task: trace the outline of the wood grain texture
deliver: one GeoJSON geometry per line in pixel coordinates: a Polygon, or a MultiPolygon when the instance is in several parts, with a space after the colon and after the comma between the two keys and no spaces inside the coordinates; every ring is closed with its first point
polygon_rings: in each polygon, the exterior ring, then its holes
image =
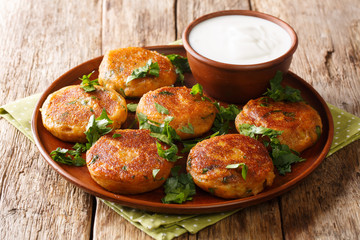
{"type": "MultiPolygon", "coordinates": [[[[166,44],[179,38],[187,25],[196,18],[207,13],[227,9],[250,9],[265,12],[281,18],[294,27],[299,37],[299,46],[290,69],[313,85],[327,101],[360,117],[360,0],[295,1],[287,0],[203,0],[120,0],[55,1],[20,0],[8,1],[0,0],[0,105],[44,90],[57,77],[78,64],[102,54],[107,50],[119,47],[166,44]]],[[[113,211],[101,202],[94,202],[94,198],[63,179],[48,166],[34,145],[19,132],[4,120],[0,118],[0,153],[2,157],[0,168],[0,239],[152,239],[113,211]],[[92,227],[92,214],[95,222],[92,227]]],[[[195,234],[184,234],[177,239],[346,239],[360,239],[360,208],[358,198],[360,194],[360,142],[357,141],[324,160],[318,169],[291,191],[276,199],[243,210],[195,234]]]]}
{"type": "Polygon", "coordinates": [[[274,200],[241,210],[235,214],[198,233],[198,239],[220,239],[224,240],[241,239],[281,239],[282,235],[280,214],[278,200],[274,198],[274,200]]]}
{"type": "Polygon", "coordinates": [[[175,40],[175,35],[174,0],[145,1],[139,0],[123,0],[117,1],[103,0],[103,12],[102,17],[103,21],[102,30],[102,43],[103,53],[107,50],[123,47],[134,46],[146,46],[166,44],[175,40]]]}
{"type": "MultiPolygon", "coordinates": [[[[0,43],[1,56],[0,61],[0,104],[4,103],[42,91],[56,78],[70,68],[90,58],[100,55],[100,16],[100,6],[98,2],[58,1],[17,0],[15,1],[0,1],[1,30],[0,43]],[[96,17],[89,17],[89,10],[96,17]]],[[[2,159],[0,166],[0,223],[0,239],[89,239],[91,232],[92,197],[67,182],[51,169],[40,155],[36,147],[23,135],[3,119],[0,119],[0,152],[2,159]]]]}
{"type": "MultiPolygon", "coordinates": [[[[277,16],[291,24],[299,35],[299,46],[290,69],[301,76],[316,88],[325,100],[358,116],[360,115],[360,76],[359,72],[360,60],[359,45],[360,33],[360,1],[319,1],[315,3],[309,0],[293,2],[294,1],[267,1],[253,0],[252,5],[254,10],[262,11],[277,16]]],[[[356,142],[323,161],[320,167],[301,184],[293,190],[281,197],[281,209],[284,235],[286,239],[358,239],[360,235],[360,209],[358,197],[360,193],[359,142],[356,142]]]]}

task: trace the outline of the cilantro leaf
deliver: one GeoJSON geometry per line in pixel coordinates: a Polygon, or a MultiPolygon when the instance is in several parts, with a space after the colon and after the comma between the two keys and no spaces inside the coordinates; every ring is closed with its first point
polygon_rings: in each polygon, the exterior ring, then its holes
{"type": "Polygon", "coordinates": [[[245,181],[246,179],[246,178],[248,170],[248,166],[244,163],[238,163],[236,164],[230,164],[225,167],[228,169],[236,169],[240,167],[241,165],[242,169],[242,177],[245,181]]]}
{"type": "Polygon", "coordinates": [[[81,152],[79,151],[75,151],[66,149],[58,147],[58,148],[50,153],[50,155],[54,161],[68,165],[81,166],[82,166],[86,164],[86,162],[81,156],[81,152]]]}
{"type": "Polygon", "coordinates": [[[179,170],[179,166],[177,166],[172,169],[171,174],[172,172],[172,177],[168,178],[165,183],[164,185],[165,193],[166,194],[164,198],[162,198],[162,202],[165,203],[175,203],[180,204],[186,201],[191,200],[192,200],[192,195],[193,197],[196,193],[195,185],[191,176],[188,172],[187,174],[183,173],[179,174],[178,172],[179,170]]]}
{"type": "Polygon", "coordinates": [[[155,102],[155,107],[158,112],[162,114],[168,115],[169,113],[168,109],[161,105],[155,102]]]}
{"type": "Polygon", "coordinates": [[[160,143],[157,141],[157,148],[159,156],[164,158],[169,161],[174,162],[181,157],[177,156],[178,150],[177,146],[173,142],[181,139],[177,134],[175,130],[170,126],[170,123],[173,119],[173,117],[169,116],[165,118],[162,124],[152,121],[148,120],[146,115],[141,113],[137,113],[137,117],[139,121],[139,129],[148,129],[151,131],[150,136],[154,137],[158,140],[167,144],[171,147],[167,149],[163,149],[160,143]]]}
{"type": "Polygon", "coordinates": [[[268,91],[263,94],[267,96],[268,96],[274,100],[275,101],[282,101],[297,102],[304,101],[301,95],[301,94],[300,90],[287,86],[285,88],[281,86],[282,79],[283,79],[281,71],[277,71],[277,72],[273,79],[270,80],[270,89],[266,90],[268,91]]]}
{"type": "Polygon", "coordinates": [[[92,80],[90,80],[91,75],[95,72],[94,71],[87,75],[84,75],[80,78],[78,78],[82,81],[81,86],[81,88],[86,92],[91,92],[96,90],[95,85],[99,85],[98,79],[92,80]]]}
{"type": "Polygon", "coordinates": [[[283,175],[288,172],[291,172],[291,164],[298,162],[305,161],[305,159],[301,158],[298,153],[290,149],[288,145],[281,144],[277,137],[282,134],[282,131],[279,131],[263,127],[257,127],[253,125],[247,124],[240,124],[239,127],[239,132],[244,135],[249,136],[256,139],[258,135],[265,136],[269,137],[270,142],[263,142],[265,146],[270,145],[271,149],[270,155],[272,159],[274,165],[277,169],[281,175],[283,175]]]}
{"type": "Polygon", "coordinates": [[[281,175],[283,175],[288,172],[291,172],[291,164],[298,162],[306,161],[298,155],[298,153],[291,150],[287,145],[277,144],[270,144],[272,148],[271,156],[273,160],[274,165],[278,170],[281,175]]]}
{"type": "Polygon", "coordinates": [[[108,127],[106,127],[114,122],[108,117],[108,116],[105,109],[104,109],[99,117],[95,119],[95,114],[90,117],[88,125],[87,125],[85,134],[88,141],[88,146],[90,147],[102,136],[112,131],[112,128],[108,127]]]}
{"type": "Polygon", "coordinates": [[[194,85],[191,90],[190,94],[195,95],[199,94],[202,95],[203,95],[203,87],[198,83],[194,85]]]}
{"type": "Polygon", "coordinates": [[[173,144],[170,145],[171,147],[167,149],[163,149],[160,143],[158,142],[156,142],[156,144],[159,156],[167,160],[168,161],[172,162],[176,162],[181,157],[176,155],[178,151],[177,145],[173,144]]]}
{"type": "Polygon", "coordinates": [[[179,131],[183,132],[184,133],[190,134],[194,134],[194,128],[192,124],[190,123],[188,123],[188,126],[183,126],[179,131]]]}
{"type": "Polygon", "coordinates": [[[191,72],[189,64],[187,58],[176,54],[169,54],[171,55],[166,55],[166,56],[171,62],[174,65],[176,74],[177,74],[177,80],[183,84],[184,82],[184,77],[183,73],[190,72],[191,72]]]}
{"type": "Polygon", "coordinates": [[[251,138],[256,138],[257,135],[268,136],[270,139],[275,138],[280,135],[281,135],[283,131],[279,131],[268,128],[262,127],[263,126],[257,127],[255,125],[245,124],[240,124],[239,126],[239,130],[240,134],[244,134],[242,135],[253,137],[251,138]]]}
{"type": "Polygon", "coordinates": [[[137,68],[138,69],[133,70],[132,74],[127,78],[126,83],[127,84],[133,80],[136,79],[145,77],[150,75],[158,77],[159,75],[160,70],[159,66],[157,62],[152,63],[152,59],[148,60],[148,61],[145,66],[137,68]]]}
{"type": "Polygon", "coordinates": [[[123,136],[121,134],[115,133],[112,135],[112,138],[117,138],[123,136]]]}
{"type": "Polygon", "coordinates": [[[217,102],[214,103],[214,104],[218,111],[216,115],[212,129],[215,132],[219,132],[219,135],[227,134],[230,128],[230,121],[234,121],[236,117],[240,112],[239,108],[235,105],[231,104],[226,108],[222,106],[217,102]]]}
{"type": "Polygon", "coordinates": [[[162,91],[158,93],[161,95],[174,95],[174,93],[167,91],[162,91]]]}
{"type": "Polygon", "coordinates": [[[132,112],[136,112],[136,111],[138,104],[134,103],[130,103],[126,105],[128,106],[127,107],[128,111],[132,112]]]}

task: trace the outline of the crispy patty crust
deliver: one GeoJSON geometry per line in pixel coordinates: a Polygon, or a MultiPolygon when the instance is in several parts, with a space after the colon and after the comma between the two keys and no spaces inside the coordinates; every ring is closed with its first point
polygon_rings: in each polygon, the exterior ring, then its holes
{"type": "Polygon", "coordinates": [[[223,198],[240,198],[257,194],[263,190],[265,185],[271,186],[275,177],[273,163],[265,146],[256,140],[246,136],[238,134],[229,134],[211,138],[198,143],[189,153],[187,164],[187,170],[191,175],[196,185],[206,191],[223,198]],[[248,167],[246,179],[242,178],[242,165],[237,168],[226,168],[232,164],[240,164],[243,163],[248,167]]]}
{"type": "Polygon", "coordinates": [[[41,109],[42,119],[44,127],[51,133],[58,138],[64,141],[75,142],[86,142],[86,137],[84,133],[90,117],[93,115],[98,118],[101,114],[103,109],[105,109],[110,119],[115,122],[111,125],[114,129],[122,127],[120,126],[125,122],[127,115],[126,101],[121,95],[112,90],[111,91],[107,90],[100,86],[95,86],[96,90],[92,92],[86,92],[80,88],[80,85],[71,85],[63,88],[49,95],[41,109]]]}
{"type": "Polygon", "coordinates": [[[278,138],[281,144],[286,144],[292,149],[298,152],[302,152],[302,151],[316,143],[322,131],[322,123],[319,114],[309,105],[303,102],[298,102],[294,103],[290,102],[276,102],[267,97],[263,97],[254,100],[250,100],[236,118],[235,125],[239,132],[239,124],[247,123],[248,124],[269,128],[283,132],[278,138]]]}
{"type": "Polygon", "coordinates": [[[151,90],[154,90],[160,87],[167,86],[174,84],[176,80],[175,68],[167,57],[162,55],[157,52],[148,50],[138,47],[130,47],[126,48],[122,48],[106,52],[99,68],[99,84],[108,89],[113,89],[126,97],[140,97],[145,93],[151,90]],[[130,82],[126,83],[127,78],[131,75],[134,70],[140,67],[144,67],[150,58],[154,62],[158,63],[160,70],[158,77],[152,76],[148,76],[141,78],[135,79],[130,82]]]}
{"type": "Polygon", "coordinates": [[[86,156],[87,166],[91,176],[99,185],[112,192],[124,194],[136,194],[151,191],[161,186],[169,176],[173,163],[169,162],[163,158],[158,156],[156,144],[156,139],[150,136],[150,130],[128,130],[117,130],[113,133],[122,135],[114,138],[112,133],[103,136],[87,151],[86,156]]]}
{"type": "Polygon", "coordinates": [[[175,129],[176,133],[180,136],[181,139],[186,139],[198,137],[210,130],[215,118],[217,110],[213,104],[209,101],[203,100],[199,94],[195,95],[190,94],[191,89],[184,87],[163,87],[147,93],[140,99],[136,112],[139,113],[145,114],[149,119],[158,123],[162,123],[166,117],[171,116],[175,119],[170,122],[170,126],[175,129]],[[162,107],[167,110],[161,111],[162,107]]]}

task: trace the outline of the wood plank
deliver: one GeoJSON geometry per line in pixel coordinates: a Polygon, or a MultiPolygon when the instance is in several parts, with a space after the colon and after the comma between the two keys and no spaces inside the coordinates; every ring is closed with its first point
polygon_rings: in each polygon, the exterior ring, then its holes
{"type": "MultiPolygon", "coordinates": [[[[175,1],[166,0],[156,1],[143,1],[139,0],[125,1],[115,1],[105,0],[103,3],[103,8],[102,43],[103,55],[106,50],[130,46],[145,46],[166,44],[175,40],[175,24],[174,7],[175,1]]],[[[98,201],[95,217],[93,239],[153,239],[124,219],[104,204],[98,201]]]]}
{"type": "MultiPolygon", "coordinates": [[[[202,231],[197,234],[198,239],[236,239],[240,236],[246,239],[278,239],[282,238],[280,213],[277,199],[260,205],[244,209],[232,216],[218,223],[217,224],[202,231]]],[[[209,0],[205,1],[178,1],[177,12],[177,36],[180,38],[187,25],[196,18],[208,13],[222,10],[235,9],[249,9],[250,7],[248,1],[230,1],[209,0]]]]}
{"type": "MultiPolygon", "coordinates": [[[[298,49],[292,64],[291,69],[313,85],[326,100],[359,116],[360,112],[360,69],[359,65],[360,13],[360,3],[356,1],[320,1],[316,2],[308,0],[294,2],[290,0],[284,1],[267,1],[253,0],[252,5],[253,9],[269,13],[279,17],[291,24],[297,32],[300,40],[298,49]]],[[[358,198],[360,191],[359,175],[360,143],[356,142],[335,154],[329,158],[325,159],[318,169],[296,188],[281,198],[281,208],[283,223],[284,235],[286,239],[358,239],[360,234],[359,217],[360,208],[358,198]]]]}
{"type": "Polygon", "coordinates": [[[175,40],[175,28],[174,7],[175,1],[171,0],[147,1],[138,0],[126,1],[127,0],[116,1],[104,0],[103,5],[103,13],[102,17],[103,21],[102,32],[102,41],[103,53],[107,50],[123,47],[134,46],[146,46],[167,44],[175,40]]]}
{"type": "MultiPolygon", "coordinates": [[[[100,25],[101,7],[99,2],[70,1],[62,0],[52,1],[21,0],[17,1],[0,1],[0,50],[1,54],[0,63],[0,81],[1,89],[0,100],[1,104],[42,91],[56,78],[70,68],[90,58],[100,55],[101,32],[100,25]]],[[[0,239],[89,239],[91,234],[92,197],[66,181],[47,165],[35,146],[23,135],[4,120],[0,119],[0,153],[2,157],[2,162],[0,166],[0,239]]]]}
{"type": "Polygon", "coordinates": [[[282,235],[280,214],[278,200],[275,199],[268,202],[264,203],[241,210],[237,213],[217,223],[213,226],[199,232],[197,239],[229,239],[227,240],[236,239],[282,239],[282,235]]]}

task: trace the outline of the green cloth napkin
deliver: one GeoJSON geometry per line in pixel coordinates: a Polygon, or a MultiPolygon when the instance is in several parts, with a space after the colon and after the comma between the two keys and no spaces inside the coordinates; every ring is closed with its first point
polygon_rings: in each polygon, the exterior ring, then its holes
{"type": "MultiPolygon", "coordinates": [[[[240,209],[233,211],[221,213],[197,215],[177,215],[152,213],[121,206],[111,202],[99,199],[128,221],[154,238],[158,240],[169,240],[182,234],[188,232],[193,234],[208,226],[213,224],[231,215],[240,210],[240,209]]],[[[329,107],[333,117],[335,130],[334,139],[330,150],[328,156],[354,141],[360,138],[360,118],[355,116],[329,104],[329,107]]],[[[6,119],[24,134],[32,141],[34,142],[31,131],[31,119],[34,108],[41,94],[37,94],[16,101],[0,107],[0,116],[6,119]]]]}

